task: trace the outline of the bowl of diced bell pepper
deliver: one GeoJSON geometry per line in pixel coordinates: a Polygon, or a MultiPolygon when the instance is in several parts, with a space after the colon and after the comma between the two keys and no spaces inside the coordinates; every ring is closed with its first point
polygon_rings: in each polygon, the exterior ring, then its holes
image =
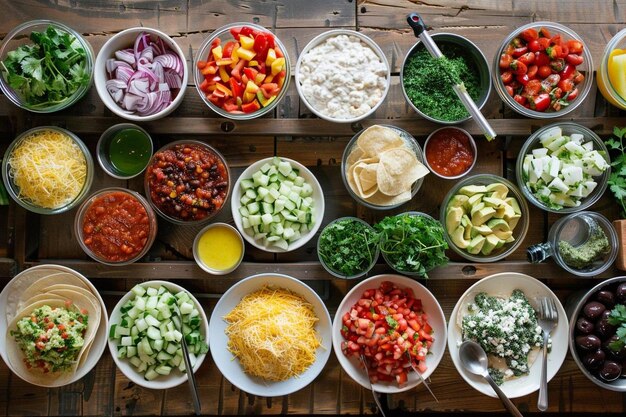
{"type": "Polygon", "coordinates": [[[215,112],[221,116],[232,119],[241,120],[253,119],[271,111],[285,95],[290,78],[290,61],[283,44],[273,33],[261,26],[249,23],[239,22],[224,26],[213,32],[211,36],[204,41],[200,48],[195,61],[194,77],[197,90],[205,103],[215,112]]]}

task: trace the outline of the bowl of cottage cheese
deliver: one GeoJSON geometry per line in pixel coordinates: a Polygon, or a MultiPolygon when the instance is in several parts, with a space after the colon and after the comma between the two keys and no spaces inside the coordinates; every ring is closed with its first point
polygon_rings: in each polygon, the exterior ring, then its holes
{"type": "Polygon", "coordinates": [[[295,72],[296,87],[302,101],[315,115],[325,120],[344,123],[352,123],[368,117],[381,105],[390,87],[390,67],[384,53],[376,43],[368,37],[358,32],[350,30],[332,30],[321,34],[310,41],[303,50],[297,62],[295,72]]]}

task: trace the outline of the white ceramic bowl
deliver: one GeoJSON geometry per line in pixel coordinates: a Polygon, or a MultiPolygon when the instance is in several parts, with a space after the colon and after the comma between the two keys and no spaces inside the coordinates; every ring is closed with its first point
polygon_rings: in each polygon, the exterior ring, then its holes
{"type": "Polygon", "coordinates": [[[330,316],[322,300],[311,288],[296,278],[280,274],[265,273],[252,276],[240,281],[228,290],[219,300],[212,313],[210,323],[210,350],[215,363],[220,371],[231,383],[249,394],[266,397],[274,397],[288,395],[305,387],[315,379],[323,369],[330,355],[332,334],[330,316]],[[319,320],[316,325],[316,329],[321,339],[322,346],[318,348],[315,362],[300,376],[283,381],[277,382],[266,380],[246,374],[239,362],[227,349],[228,338],[225,332],[227,324],[222,318],[234,309],[243,297],[265,286],[269,285],[286,289],[298,294],[311,303],[319,320]]]}
{"type": "MultiPolygon", "coordinates": [[[[495,398],[496,394],[485,380],[481,377],[470,373],[464,369],[459,357],[459,347],[463,340],[460,327],[457,323],[457,317],[461,308],[478,293],[483,292],[492,295],[510,295],[514,289],[522,290],[537,312],[539,307],[535,301],[538,297],[550,297],[555,301],[558,311],[558,324],[551,334],[552,344],[552,350],[548,353],[547,376],[548,382],[553,378],[563,363],[568,349],[569,329],[568,319],[562,305],[556,296],[545,284],[530,276],[523,274],[511,272],[504,272],[485,277],[473,285],[461,296],[452,313],[448,328],[448,348],[453,362],[457,370],[466,382],[479,392],[495,398]]],[[[500,387],[506,396],[510,398],[522,397],[539,390],[542,361],[542,351],[531,366],[529,375],[505,381],[500,387]]]]}
{"type": "MultiPolygon", "coordinates": [[[[187,381],[189,375],[180,371],[176,368],[171,371],[170,375],[164,376],[160,376],[151,381],[146,380],[143,375],[136,371],[133,365],[127,359],[121,359],[117,357],[117,346],[112,339],[108,339],[108,346],[112,357],[117,366],[126,377],[136,384],[146,388],[155,389],[166,389],[175,387],[187,381]]],[[[165,281],[154,280],[141,283],[142,287],[150,287],[157,288],[164,286],[174,293],[182,291],[186,291],[194,302],[195,306],[198,310],[202,321],[201,326],[201,333],[206,343],[208,343],[209,333],[209,329],[208,320],[203,308],[191,292],[176,284],[165,281]]],[[[120,323],[121,315],[120,308],[136,295],[130,290],[126,295],[124,295],[112,310],[109,320],[110,324],[116,324],[120,323]]],[[[206,354],[197,355],[197,360],[193,369],[194,373],[198,370],[205,358],[206,354]]]]}
{"type": "Polygon", "coordinates": [[[259,240],[255,240],[244,230],[239,209],[241,205],[240,200],[242,195],[241,182],[244,179],[251,179],[254,172],[258,171],[266,163],[272,163],[274,157],[270,157],[258,161],[250,165],[238,178],[231,192],[231,207],[232,215],[238,230],[246,241],[255,247],[268,252],[280,253],[294,250],[303,246],[315,235],[322,223],[325,207],[324,197],[322,189],[318,181],[308,168],[296,161],[288,158],[280,157],[281,160],[289,162],[293,168],[299,170],[299,174],[313,189],[312,197],[314,201],[314,227],[300,238],[289,245],[287,251],[274,246],[266,246],[259,240]]]}
{"type": "Polygon", "coordinates": [[[16,302],[14,299],[9,300],[9,295],[16,291],[23,290],[41,278],[50,275],[62,272],[71,274],[77,278],[84,282],[97,299],[101,307],[101,315],[99,324],[91,346],[84,364],[71,376],[48,383],[42,378],[33,379],[18,373],[8,360],[5,342],[0,344],[0,355],[9,368],[18,376],[29,383],[40,386],[49,388],[67,385],[78,381],[94,368],[100,359],[107,343],[108,325],[108,318],[106,312],[106,307],[101,297],[96,289],[90,281],[81,274],[67,267],[59,265],[44,264],[29,268],[15,276],[4,288],[0,294],[0,312],[2,312],[2,317],[0,320],[0,335],[4,336],[7,331],[8,323],[5,317],[5,310],[9,301],[16,302]]]}
{"type": "MultiPolygon", "coordinates": [[[[426,379],[434,372],[442,358],[445,350],[447,337],[447,330],[445,317],[440,305],[434,295],[425,287],[415,280],[400,275],[384,274],[366,279],[357,285],[346,295],[337,309],[333,323],[333,347],[340,364],[346,373],[355,381],[365,388],[370,389],[366,374],[359,361],[353,357],[347,358],[341,350],[341,344],[344,340],[341,334],[342,322],[342,317],[361,297],[364,291],[378,288],[383,281],[390,281],[402,288],[410,288],[413,292],[416,299],[421,299],[424,311],[428,316],[428,320],[434,331],[433,335],[434,340],[426,360],[427,370],[421,375],[426,379]]],[[[415,372],[409,371],[408,376],[408,382],[400,388],[395,382],[377,382],[372,384],[375,391],[381,393],[393,394],[409,390],[421,383],[415,372]]]]}
{"type": "MultiPolygon", "coordinates": [[[[333,122],[346,123],[352,123],[366,118],[373,114],[385,99],[389,90],[391,82],[390,67],[385,55],[381,48],[370,38],[362,33],[356,31],[343,29],[336,29],[322,33],[311,40],[304,48],[300,54],[295,69],[295,82],[297,91],[302,101],[310,111],[322,119],[333,122]],[[302,86],[302,77],[300,73],[303,58],[308,54],[310,50],[324,42],[328,39],[340,35],[345,35],[358,37],[362,43],[368,46],[378,57],[386,67],[386,83],[385,88],[379,101],[367,112],[358,116],[349,118],[335,118],[322,112],[306,99],[302,86]]],[[[335,63],[337,70],[342,68],[335,63]]],[[[354,88],[350,86],[346,87],[350,90],[354,88]]]]}
{"type": "Polygon", "coordinates": [[[94,82],[99,96],[109,110],[118,116],[131,121],[140,122],[151,121],[159,119],[168,115],[176,109],[182,102],[185,93],[189,75],[187,62],[184,54],[181,48],[166,34],[156,29],[144,27],[135,27],[124,30],[110,38],[102,47],[97,56],[94,67],[94,82]],[[107,59],[114,57],[114,53],[119,50],[128,48],[132,48],[137,37],[142,31],[148,34],[154,39],[157,37],[161,38],[167,47],[168,47],[178,55],[182,62],[183,68],[183,76],[180,89],[170,105],[158,112],[150,115],[143,116],[128,113],[115,102],[107,90],[106,83],[108,77],[106,69],[106,63],[107,59]]]}

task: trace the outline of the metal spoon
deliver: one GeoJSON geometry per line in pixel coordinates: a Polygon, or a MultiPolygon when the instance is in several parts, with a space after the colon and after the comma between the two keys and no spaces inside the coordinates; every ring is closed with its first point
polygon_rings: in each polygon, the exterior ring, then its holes
{"type": "MultiPolygon", "coordinates": [[[[452,85],[452,87],[464,106],[482,130],[486,138],[490,141],[498,135],[480,111],[473,100],[468,93],[463,83],[452,85]]],[[[427,31],[422,19],[418,13],[410,13],[407,17],[408,24],[413,28],[415,36],[419,38],[433,58],[438,59],[444,56],[427,31]]]]}
{"type": "Polygon", "coordinates": [[[499,397],[507,410],[513,415],[517,417],[524,417],[507,396],[501,390],[488,373],[488,360],[487,355],[483,349],[478,343],[471,341],[466,341],[461,344],[459,351],[459,355],[461,362],[466,370],[473,374],[481,376],[487,381],[499,397]]]}

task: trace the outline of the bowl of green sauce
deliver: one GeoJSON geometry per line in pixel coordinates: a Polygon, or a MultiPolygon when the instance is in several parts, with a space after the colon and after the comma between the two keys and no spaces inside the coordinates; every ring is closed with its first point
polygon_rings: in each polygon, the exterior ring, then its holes
{"type": "Polygon", "coordinates": [[[123,179],[129,179],[138,175],[144,171],[148,164],[153,152],[153,143],[151,138],[147,131],[137,125],[129,123],[122,123],[109,127],[101,136],[97,145],[97,158],[100,165],[105,172],[114,178],[123,179]]]}
{"type": "Polygon", "coordinates": [[[402,90],[406,100],[409,104],[419,115],[433,122],[444,124],[457,124],[472,118],[454,92],[452,86],[461,81],[480,110],[489,98],[491,87],[491,81],[489,65],[484,55],[478,47],[468,39],[459,35],[448,33],[438,33],[431,36],[445,57],[441,59],[433,58],[426,49],[422,42],[418,41],[407,54],[404,60],[400,74],[402,90]]]}

